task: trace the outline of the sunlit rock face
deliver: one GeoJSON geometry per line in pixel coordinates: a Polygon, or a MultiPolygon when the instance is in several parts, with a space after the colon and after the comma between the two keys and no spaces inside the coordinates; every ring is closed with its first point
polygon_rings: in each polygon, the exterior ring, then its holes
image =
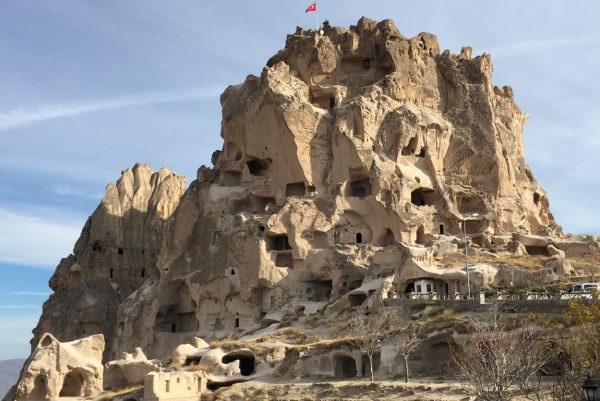
{"type": "Polygon", "coordinates": [[[137,164],[131,169],[124,170],[118,182],[107,185],[105,194],[100,204],[86,223],[71,255],[61,261],[50,281],[50,285],[54,292],[44,305],[43,314],[34,332],[33,347],[44,332],[52,333],[61,341],[69,341],[95,334],[104,334],[108,353],[116,331],[119,304],[146,280],[157,277],[156,260],[168,220],[176,208],[185,189],[185,178],[172,173],[166,167],[155,173],[148,165],[137,164]]]}
{"type": "MultiPolygon", "coordinates": [[[[105,360],[140,347],[151,358],[165,358],[179,345],[199,336],[212,339],[280,320],[285,313],[301,308],[306,314],[322,311],[333,314],[347,306],[373,306],[395,291],[403,292],[418,273],[434,279],[447,293],[453,282],[463,280],[464,271],[438,268],[432,255],[453,246],[452,239],[464,230],[484,247],[508,245],[513,235],[551,237],[561,234],[549,211],[547,197],[523,159],[522,132],[526,118],[515,104],[511,88],[493,86],[490,55],[472,57],[469,47],[457,55],[440,51],[436,37],[425,33],[406,39],[389,19],[377,22],[364,18],[349,28],[325,27],[323,34],[299,29],[287,38],[285,48],[269,60],[259,77],[249,75],[243,83],[228,87],[221,96],[223,149],[214,153],[211,167],[200,166],[196,180],[185,190],[185,179],[163,168],[157,172],[142,164],[124,172],[118,183],[109,185],[101,204],[87,222],[71,256],[62,260],[50,282],[54,293],[46,303],[35,337],[50,331],[62,342],[101,332],[107,340],[105,360]]],[[[474,287],[494,279],[473,273],[474,287]]]]}

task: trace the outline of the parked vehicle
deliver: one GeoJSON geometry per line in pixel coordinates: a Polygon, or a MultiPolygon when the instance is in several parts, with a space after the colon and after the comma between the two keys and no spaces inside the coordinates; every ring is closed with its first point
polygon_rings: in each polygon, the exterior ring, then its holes
{"type": "Polygon", "coordinates": [[[600,294],[600,283],[579,283],[572,286],[567,293],[562,295],[560,299],[592,299],[592,292],[600,294]]]}
{"type": "Polygon", "coordinates": [[[571,289],[568,291],[571,293],[590,293],[594,290],[598,292],[600,292],[600,283],[580,283],[573,285],[571,289]]]}

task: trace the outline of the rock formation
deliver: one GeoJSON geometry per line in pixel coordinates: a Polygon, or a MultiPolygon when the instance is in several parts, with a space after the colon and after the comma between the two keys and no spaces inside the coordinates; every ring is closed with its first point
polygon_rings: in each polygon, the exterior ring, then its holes
{"type": "MultiPolygon", "coordinates": [[[[54,292],[44,307],[34,342],[46,331],[65,341],[100,332],[107,338],[106,361],[137,348],[151,358],[169,358],[183,364],[191,358],[222,375],[244,375],[256,356],[246,349],[228,357],[223,350],[209,350],[206,343],[184,346],[198,336],[211,340],[242,332],[253,332],[296,312],[333,318],[349,308],[376,308],[386,299],[407,293],[465,294],[469,291],[463,262],[443,267],[438,260],[465,245],[482,247],[490,251],[543,254],[553,258],[556,270],[566,272],[564,257],[599,247],[596,238],[564,239],[549,210],[548,196],[536,181],[523,156],[522,131],[527,118],[515,104],[511,88],[493,86],[491,56],[472,57],[470,48],[463,48],[459,55],[440,51],[436,36],[425,33],[406,39],[389,19],[377,22],[364,18],[348,29],[325,26],[323,34],[299,29],[286,40],[285,48],[270,59],[259,77],[249,75],[242,84],[228,87],[221,96],[223,148],[212,155],[213,167],[199,167],[196,180],[184,191],[184,178],[163,169],[155,173],[144,164],[125,171],[116,184],[110,184],[100,205],[87,222],[71,256],[62,260],[50,282],[54,292]]],[[[493,282],[499,269],[483,264],[474,268],[469,281],[475,291],[493,282]]],[[[360,354],[329,353],[325,365],[344,371],[346,363],[361,367],[360,354]]],[[[148,379],[151,387],[164,378],[158,372],[148,379]]]]}
{"type": "Polygon", "coordinates": [[[172,173],[165,167],[155,174],[149,166],[138,164],[131,169],[124,170],[118,182],[107,185],[105,194],[100,204],[86,223],[71,255],[61,261],[50,281],[50,286],[54,292],[45,303],[42,316],[34,332],[33,347],[44,332],[52,333],[61,341],[68,341],[94,334],[103,333],[109,350],[115,333],[118,305],[146,280],[157,277],[156,261],[167,222],[177,206],[185,188],[185,178],[172,173]]]}
{"type": "Polygon", "coordinates": [[[44,334],[30,357],[25,363],[16,391],[16,399],[38,401],[50,398],[69,397],[94,396],[102,390],[103,371],[102,356],[104,349],[104,339],[102,335],[95,335],[71,342],[61,343],[49,334],[44,334]]]}
{"type": "MultiPolygon", "coordinates": [[[[138,345],[154,356],[164,355],[193,336],[220,337],[239,328],[248,329],[273,310],[302,306],[316,310],[341,302],[364,303],[369,293],[355,299],[341,296],[376,278],[402,293],[410,283],[404,278],[412,263],[424,270],[436,269],[430,249],[425,246],[445,237],[462,234],[461,221],[466,220],[467,233],[488,244],[514,233],[548,235],[559,231],[548,209],[547,198],[523,160],[522,131],[525,118],[515,104],[510,89],[492,86],[490,56],[471,57],[467,48],[459,55],[440,51],[435,37],[425,33],[411,39],[404,38],[389,19],[379,23],[363,18],[351,29],[327,28],[323,36],[299,29],[287,39],[285,49],[269,60],[260,77],[249,76],[243,84],[227,88],[221,97],[223,149],[213,155],[214,168],[201,167],[196,178],[182,198],[167,229],[157,263],[160,277],[147,282],[125,301],[118,320],[121,329],[116,350],[126,350],[138,345]]],[[[459,271],[449,280],[436,280],[436,290],[464,292],[464,272],[459,271]]],[[[382,288],[371,288],[371,293],[382,292],[382,288]]]]}

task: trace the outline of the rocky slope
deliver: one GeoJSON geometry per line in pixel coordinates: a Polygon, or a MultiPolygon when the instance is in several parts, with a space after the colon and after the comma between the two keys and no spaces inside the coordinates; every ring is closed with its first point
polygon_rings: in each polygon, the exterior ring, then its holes
{"type": "MultiPolygon", "coordinates": [[[[324,34],[299,29],[286,40],[285,48],[268,61],[260,76],[250,76],[241,84],[228,87],[221,96],[223,149],[214,153],[211,167],[200,166],[196,180],[185,190],[185,179],[164,168],[157,172],[142,164],[125,171],[116,184],[110,184],[100,205],[87,222],[72,254],[61,261],[50,283],[54,293],[46,303],[32,344],[46,331],[62,342],[100,333],[106,338],[105,362],[139,346],[151,358],[166,358],[176,346],[200,336],[211,340],[277,323],[288,313],[318,313],[330,320],[349,308],[377,308],[385,299],[415,290],[416,279],[431,279],[432,291],[442,295],[467,292],[462,264],[441,267],[434,258],[456,250],[465,229],[472,242],[495,252],[559,252],[561,233],[550,212],[547,195],[536,181],[523,156],[522,133],[526,118],[515,103],[511,88],[493,86],[491,56],[472,57],[470,47],[457,54],[440,50],[436,36],[425,33],[406,39],[389,19],[377,22],[364,18],[349,28],[324,27],[324,34]]],[[[496,269],[472,272],[472,284],[477,290],[494,281],[496,269]]],[[[584,240],[578,253],[598,244],[584,240]]]]}

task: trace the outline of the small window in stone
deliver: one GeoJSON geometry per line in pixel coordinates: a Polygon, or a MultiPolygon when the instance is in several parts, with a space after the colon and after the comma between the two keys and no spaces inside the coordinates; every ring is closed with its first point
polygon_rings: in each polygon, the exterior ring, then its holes
{"type": "Polygon", "coordinates": [[[241,319],[237,318],[235,320],[235,328],[239,328],[240,326],[240,320],[241,319]]]}
{"type": "Polygon", "coordinates": [[[246,163],[249,171],[251,175],[256,176],[262,176],[267,175],[271,159],[266,160],[262,160],[256,159],[254,160],[250,160],[246,163]]]}
{"type": "Polygon", "coordinates": [[[309,185],[308,187],[307,185],[307,190],[309,193],[313,193],[316,192],[316,187],[313,185],[309,185]]]}
{"type": "Polygon", "coordinates": [[[141,272],[141,277],[144,278],[145,276],[145,269],[142,269],[141,272]]]}
{"type": "Polygon", "coordinates": [[[295,182],[297,183],[293,183],[287,184],[286,189],[286,197],[297,196],[304,196],[305,194],[305,186],[304,182],[295,182]]]}
{"type": "Polygon", "coordinates": [[[368,196],[372,194],[372,189],[371,184],[369,179],[364,179],[362,180],[354,181],[350,183],[350,196],[357,197],[364,197],[368,196]]]}
{"type": "Polygon", "coordinates": [[[236,270],[232,269],[231,268],[230,273],[232,276],[235,275],[235,271],[236,270]]]}
{"type": "Polygon", "coordinates": [[[335,107],[335,98],[333,97],[331,97],[329,101],[329,108],[332,109],[335,107]]]}
{"type": "Polygon", "coordinates": [[[145,252],[142,248],[141,253],[143,256],[145,253],[145,252]]]}
{"type": "Polygon", "coordinates": [[[114,269],[110,269],[109,272],[109,273],[111,280],[114,276],[114,269]]]}
{"type": "Polygon", "coordinates": [[[123,252],[123,248],[118,248],[118,255],[123,255],[124,251],[123,252]]]}
{"type": "Polygon", "coordinates": [[[371,60],[369,58],[365,58],[363,61],[363,67],[366,71],[367,70],[371,68],[371,60]]]}
{"type": "Polygon", "coordinates": [[[211,242],[212,246],[218,246],[220,241],[220,232],[218,231],[213,231],[212,236],[211,242]]]}
{"type": "Polygon", "coordinates": [[[180,378],[177,378],[177,383],[180,383],[180,378]]]}
{"type": "Polygon", "coordinates": [[[292,249],[289,243],[288,236],[286,235],[281,235],[277,236],[272,236],[268,237],[267,242],[267,251],[287,251],[292,249]]]}
{"type": "Polygon", "coordinates": [[[170,392],[170,380],[165,380],[165,392],[170,392]]]}
{"type": "Polygon", "coordinates": [[[92,249],[95,253],[97,251],[101,251],[101,247],[99,243],[97,242],[96,242],[92,245],[92,249]]]}
{"type": "Polygon", "coordinates": [[[172,323],[171,326],[171,332],[174,333],[176,332],[177,327],[175,323],[172,323]]]}
{"type": "Polygon", "coordinates": [[[445,228],[444,224],[439,224],[439,233],[440,235],[444,235],[445,233],[445,228]]]}
{"type": "Polygon", "coordinates": [[[363,237],[362,233],[358,232],[357,234],[356,232],[356,243],[359,244],[363,243],[363,237]]]}

